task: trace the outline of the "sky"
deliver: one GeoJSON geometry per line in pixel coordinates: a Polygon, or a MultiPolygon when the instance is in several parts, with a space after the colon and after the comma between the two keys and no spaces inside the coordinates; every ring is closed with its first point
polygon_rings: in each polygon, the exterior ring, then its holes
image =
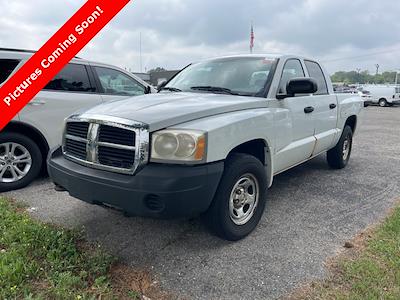
{"type": "MultiPolygon", "coordinates": [[[[179,69],[192,62],[206,58],[224,55],[249,53],[250,33],[251,22],[254,24],[255,38],[254,53],[285,53],[302,55],[320,60],[331,73],[341,70],[368,70],[372,73],[376,72],[375,64],[379,64],[379,72],[400,69],[400,3],[396,0],[206,0],[134,0],[78,54],[83,58],[112,64],[138,72],[144,72],[155,67],[162,67],[168,69],[179,69]],[[142,60],[140,60],[140,34],[142,38],[142,60]]],[[[84,2],[80,0],[0,0],[1,13],[0,20],[0,47],[12,48],[37,49],[49,39],[84,2]]]]}

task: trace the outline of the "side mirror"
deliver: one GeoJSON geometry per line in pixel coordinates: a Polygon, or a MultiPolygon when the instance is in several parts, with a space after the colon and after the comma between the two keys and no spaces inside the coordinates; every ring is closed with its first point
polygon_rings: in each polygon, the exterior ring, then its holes
{"type": "Polygon", "coordinates": [[[150,86],[146,86],[145,89],[144,94],[151,94],[151,87],[150,86]]]}
{"type": "Polygon", "coordinates": [[[164,87],[165,87],[168,81],[166,80],[162,81],[157,87],[158,92],[159,91],[164,87]]]}
{"type": "Polygon", "coordinates": [[[290,80],[289,80],[286,87],[287,94],[285,95],[278,95],[277,99],[282,99],[290,97],[294,97],[297,94],[313,94],[318,91],[318,85],[316,81],[312,78],[294,78],[290,80]]]}

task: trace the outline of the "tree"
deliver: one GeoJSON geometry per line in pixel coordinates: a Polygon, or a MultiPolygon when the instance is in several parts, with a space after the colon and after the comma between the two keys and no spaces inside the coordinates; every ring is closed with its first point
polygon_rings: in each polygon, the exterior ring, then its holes
{"type": "Polygon", "coordinates": [[[162,67],[157,67],[148,71],[149,75],[151,73],[159,72],[168,71],[162,67]]]}
{"type": "Polygon", "coordinates": [[[386,72],[379,74],[371,75],[367,70],[363,71],[357,70],[359,71],[348,71],[350,72],[343,71],[339,71],[335,73],[331,76],[332,82],[342,82],[346,84],[357,84],[355,83],[364,84],[368,84],[366,83],[375,84],[390,84],[395,83],[396,72],[386,72]]]}

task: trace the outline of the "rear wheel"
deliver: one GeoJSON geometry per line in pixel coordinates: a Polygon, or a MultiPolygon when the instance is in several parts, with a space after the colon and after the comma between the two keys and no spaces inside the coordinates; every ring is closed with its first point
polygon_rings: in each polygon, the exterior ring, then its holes
{"type": "Polygon", "coordinates": [[[344,129],[341,137],[335,148],[328,151],[327,156],[327,160],[330,167],[336,169],[342,169],[347,165],[350,158],[352,148],[353,134],[352,130],[350,126],[346,125],[344,129]]]}
{"type": "Polygon", "coordinates": [[[267,178],[263,164],[253,156],[245,154],[234,154],[227,159],[225,166],[225,170],[212,204],[205,216],[206,223],[211,231],[221,238],[232,241],[240,240],[245,237],[253,231],[259,222],[264,211],[266,202],[267,178]]]}
{"type": "Polygon", "coordinates": [[[379,106],[382,107],[386,107],[388,104],[386,99],[382,98],[381,98],[378,103],[379,103],[379,106]]]}
{"type": "Polygon", "coordinates": [[[39,174],[42,166],[43,159],[39,148],[36,143],[29,138],[19,133],[8,132],[0,134],[0,192],[2,192],[22,188],[31,183],[39,174]]]}

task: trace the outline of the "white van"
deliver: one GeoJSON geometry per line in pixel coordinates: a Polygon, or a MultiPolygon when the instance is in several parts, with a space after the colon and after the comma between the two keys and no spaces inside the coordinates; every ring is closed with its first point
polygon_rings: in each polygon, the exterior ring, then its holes
{"type": "Polygon", "coordinates": [[[363,91],[367,92],[370,96],[368,100],[370,103],[377,104],[382,107],[389,106],[391,106],[395,104],[400,104],[400,86],[380,85],[366,85],[364,86],[363,87],[363,91]]]}

